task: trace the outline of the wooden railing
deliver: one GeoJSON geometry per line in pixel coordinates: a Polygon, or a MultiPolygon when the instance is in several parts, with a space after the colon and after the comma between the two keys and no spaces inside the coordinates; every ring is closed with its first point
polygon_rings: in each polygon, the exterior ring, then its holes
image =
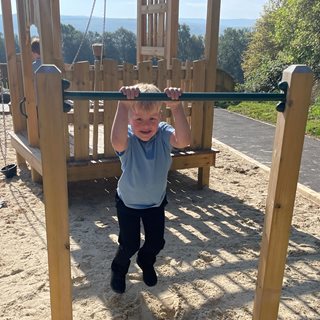
{"type": "MultiPolygon", "coordinates": [[[[153,66],[151,61],[141,62],[136,66],[128,63],[120,66],[118,66],[116,61],[110,60],[104,60],[101,65],[97,62],[94,67],[90,66],[88,62],[79,62],[73,65],[71,69],[65,72],[65,78],[70,81],[70,90],[81,91],[87,90],[106,91],[118,91],[122,85],[132,85],[139,82],[155,83],[161,90],[168,86],[173,86],[180,87],[187,92],[197,91],[201,92],[205,92],[205,76],[206,68],[204,60],[182,63],[175,58],[171,69],[167,69],[167,65],[165,60],[160,60],[157,66],[153,66]]],[[[115,156],[110,141],[110,132],[116,109],[116,101],[74,101],[73,108],[67,115],[66,128],[66,145],[70,146],[67,150],[67,158],[71,160],[86,160],[111,157],[115,156]]],[[[192,139],[191,150],[199,150],[203,149],[202,141],[204,133],[203,102],[184,102],[184,106],[187,117],[191,127],[192,139]]],[[[162,119],[172,124],[170,110],[163,108],[162,113],[162,119]]],[[[213,125],[212,119],[210,125],[213,125]]]]}

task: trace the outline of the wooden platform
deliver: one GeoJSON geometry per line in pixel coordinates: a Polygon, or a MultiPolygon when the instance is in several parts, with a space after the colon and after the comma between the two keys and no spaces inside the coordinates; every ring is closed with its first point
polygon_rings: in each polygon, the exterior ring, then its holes
{"type": "MultiPolygon", "coordinates": [[[[75,161],[72,156],[67,162],[67,177],[68,181],[80,181],[85,180],[100,179],[109,177],[120,176],[121,172],[120,162],[117,156],[115,157],[92,159],[81,161],[75,161]]],[[[200,150],[178,151],[173,151],[172,156],[173,160],[171,170],[206,167],[215,166],[216,155],[219,151],[215,149],[208,150],[200,150]]],[[[11,142],[17,153],[25,159],[33,169],[42,175],[41,153],[39,148],[32,147],[28,146],[27,138],[25,133],[16,134],[11,132],[11,142]]]]}

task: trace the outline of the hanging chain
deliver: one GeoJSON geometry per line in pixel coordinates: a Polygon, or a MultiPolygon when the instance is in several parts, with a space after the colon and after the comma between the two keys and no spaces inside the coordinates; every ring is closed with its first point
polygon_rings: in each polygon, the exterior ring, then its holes
{"type": "Polygon", "coordinates": [[[7,133],[6,126],[5,109],[4,104],[3,85],[3,79],[1,78],[0,86],[1,88],[1,92],[2,110],[2,118],[4,142],[2,142],[1,136],[0,139],[0,151],[4,161],[4,164],[6,167],[7,163],[7,133]]]}

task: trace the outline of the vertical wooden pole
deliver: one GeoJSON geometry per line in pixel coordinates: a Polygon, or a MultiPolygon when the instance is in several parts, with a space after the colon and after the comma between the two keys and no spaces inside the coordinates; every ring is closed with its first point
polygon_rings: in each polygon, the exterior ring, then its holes
{"type": "Polygon", "coordinates": [[[21,94],[22,90],[21,85],[19,82],[19,76],[17,57],[16,53],[12,14],[11,1],[1,0],[2,8],[2,13],[4,33],[5,37],[4,38],[5,42],[8,73],[10,92],[13,123],[14,132],[20,132],[26,130],[26,123],[25,119],[21,114],[19,108],[19,103],[23,96],[21,94]]]}
{"type": "MultiPolygon", "coordinates": [[[[50,3],[43,1],[39,1],[38,5],[39,7],[39,33],[40,37],[41,57],[42,63],[55,63],[55,52],[53,44],[53,41],[55,37],[53,34],[52,25],[52,16],[50,3]]],[[[54,31],[60,30],[60,28],[56,30],[54,31]]]]}
{"type": "MultiPolygon", "coordinates": [[[[28,141],[31,146],[39,146],[39,140],[38,123],[36,106],[33,76],[32,65],[32,59],[31,50],[30,27],[26,23],[26,13],[25,9],[26,3],[22,0],[16,0],[17,13],[19,30],[19,36],[22,59],[23,74],[24,86],[24,94],[26,99],[25,103],[26,107],[26,112],[28,116],[27,121],[28,141]]],[[[37,175],[36,173],[33,174],[37,175]]]]}
{"type": "Polygon", "coordinates": [[[68,202],[67,179],[66,153],[65,148],[63,107],[61,73],[54,65],[43,65],[36,71],[36,83],[39,119],[40,141],[42,160],[43,185],[45,204],[46,226],[48,254],[50,289],[51,310],[52,320],[72,320],[72,294],[70,262],[70,250],[68,216],[68,202]]]}
{"type": "Polygon", "coordinates": [[[137,64],[143,60],[141,49],[142,46],[146,45],[145,41],[146,33],[146,16],[142,14],[142,5],[146,5],[146,0],[137,0],[137,53],[136,57],[137,61],[137,64]]]}
{"type": "Polygon", "coordinates": [[[310,101],[313,78],[312,72],[308,67],[301,65],[292,65],[284,71],[282,80],[287,82],[289,86],[285,111],[278,114],[269,182],[266,210],[258,272],[258,276],[254,306],[253,319],[266,320],[270,320],[277,319],[285,265],[295,198],[302,152],[307,118],[310,101]]]}
{"type": "Polygon", "coordinates": [[[62,43],[61,38],[61,32],[60,13],[60,9],[59,0],[51,0],[51,12],[53,41],[53,55],[54,59],[53,63],[59,67],[61,71],[64,70],[64,66],[62,54],[61,43],[62,43]]]}
{"type": "Polygon", "coordinates": [[[172,58],[177,58],[178,42],[178,29],[179,7],[179,0],[168,0],[167,3],[168,7],[167,8],[167,17],[166,22],[167,20],[166,33],[166,42],[165,47],[166,45],[165,59],[167,60],[168,66],[172,66],[172,58]]]}
{"type": "MultiPolygon", "coordinates": [[[[207,60],[205,86],[206,84],[205,91],[210,92],[215,91],[216,87],[217,54],[218,52],[219,28],[220,18],[220,10],[221,0],[208,0],[207,5],[206,35],[205,38],[205,59],[207,60]]],[[[205,149],[211,149],[212,143],[213,121],[213,102],[205,102],[204,106],[203,127],[204,128],[203,132],[202,147],[205,149]]],[[[200,188],[209,184],[210,167],[204,167],[198,169],[198,184],[200,188]]]]}

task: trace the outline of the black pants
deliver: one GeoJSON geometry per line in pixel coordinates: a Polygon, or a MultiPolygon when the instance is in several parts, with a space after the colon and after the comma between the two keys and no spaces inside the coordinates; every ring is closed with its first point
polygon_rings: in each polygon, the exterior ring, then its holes
{"type": "Polygon", "coordinates": [[[116,204],[119,229],[119,238],[118,236],[119,247],[112,264],[112,270],[127,273],[130,262],[130,258],[138,251],[138,255],[140,262],[144,265],[153,265],[156,259],[157,254],[163,249],[165,243],[164,236],[165,216],[165,212],[164,208],[167,203],[166,197],[160,206],[146,209],[134,209],[126,207],[122,200],[116,194],[116,204]],[[140,242],[141,220],[143,224],[145,236],[145,240],[143,245],[140,249],[140,242]]]}

